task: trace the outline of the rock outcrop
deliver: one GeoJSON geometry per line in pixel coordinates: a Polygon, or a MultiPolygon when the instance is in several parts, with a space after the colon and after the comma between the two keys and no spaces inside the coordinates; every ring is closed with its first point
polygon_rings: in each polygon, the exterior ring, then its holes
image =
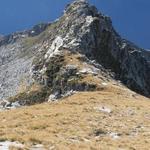
{"type": "MultiPolygon", "coordinates": [[[[131,89],[150,98],[150,52],[140,48],[125,39],[122,39],[114,29],[110,18],[102,14],[93,6],[89,5],[86,0],[75,0],[73,3],[68,5],[65,10],[63,16],[58,19],[53,23],[45,24],[41,24],[34,27],[31,30],[18,33],[3,37],[0,40],[0,99],[9,99],[17,95],[17,101],[22,98],[24,102],[26,98],[29,100],[29,95],[32,95],[31,87],[36,84],[41,87],[36,92],[36,96],[38,92],[47,91],[46,93],[40,95],[39,101],[41,102],[47,99],[52,95],[58,97],[73,90],[77,91],[80,90],[93,90],[97,88],[96,85],[81,82],[82,74],[92,72],[91,69],[85,68],[79,71],[79,69],[72,66],[67,66],[65,59],[64,51],[67,50],[73,54],[79,52],[82,56],[83,62],[91,65],[95,67],[94,71],[97,75],[101,74],[114,80],[119,80],[131,89]],[[28,96],[25,98],[21,97],[25,92],[28,96]],[[73,79],[73,84],[68,82],[73,79]],[[63,84],[63,88],[59,88],[61,84],[63,84]],[[18,96],[21,92],[21,96],[18,96]]],[[[35,97],[33,102],[37,102],[38,97],[35,97]]]]}

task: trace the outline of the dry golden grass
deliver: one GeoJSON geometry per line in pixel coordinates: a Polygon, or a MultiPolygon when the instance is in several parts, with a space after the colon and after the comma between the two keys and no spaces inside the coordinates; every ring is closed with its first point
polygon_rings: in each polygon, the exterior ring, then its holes
{"type": "MultiPolygon", "coordinates": [[[[64,56],[65,64],[73,65],[77,66],[78,70],[83,70],[81,69],[89,68],[89,69],[93,68],[93,66],[85,62],[83,62],[79,59],[82,59],[83,56],[80,53],[76,52],[78,53],[73,53],[67,50],[64,50],[64,56]]],[[[94,84],[98,86],[96,87],[101,89],[102,87],[102,85],[99,85],[103,82],[105,81],[103,80],[106,80],[105,76],[104,78],[100,73],[98,76],[94,76],[93,74],[88,73],[83,75],[81,80],[80,81],[81,83],[85,83],[94,84]]],[[[107,79],[108,80],[108,77],[107,79]]]]}
{"type": "Polygon", "coordinates": [[[64,50],[64,59],[66,64],[75,65],[79,68],[77,69],[80,69],[84,67],[84,66],[83,62],[79,61],[79,58],[83,56],[79,53],[73,53],[67,50],[64,50]]]}
{"type": "Polygon", "coordinates": [[[58,102],[50,103],[46,103],[18,109],[0,112],[0,118],[1,122],[0,127],[0,140],[2,141],[6,140],[15,141],[19,141],[23,143],[27,146],[34,144],[44,144],[47,149],[51,147],[57,150],[75,150],[79,149],[92,150],[111,150],[122,149],[126,150],[130,149],[141,150],[148,150],[150,146],[150,102],[147,98],[137,95],[136,95],[128,90],[123,89],[120,87],[114,86],[111,90],[107,90],[99,92],[86,92],[78,93],[70,97],[62,99],[62,101],[58,102]],[[101,106],[110,108],[113,111],[110,113],[105,113],[96,109],[101,106]],[[120,139],[115,139],[111,138],[108,134],[110,132],[115,132],[120,135],[120,139]]]}
{"type": "MultiPolygon", "coordinates": [[[[81,82],[86,82],[96,84],[100,86],[101,91],[89,92],[81,92],[63,99],[59,102],[45,103],[13,110],[4,111],[0,112],[0,118],[1,122],[0,127],[0,141],[10,140],[11,141],[18,141],[25,144],[25,149],[29,149],[30,146],[34,144],[43,144],[46,149],[63,150],[80,150],[78,149],[87,150],[149,150],[150,144],[150,103],[149,99],[141,96],[131,91],[115,81],[107,81],[107,85],[103,85],[102,82],[105,82],[104,78],[100,76],[95,76],[91,74],[86,74],[81,82]],[[111,113],[107,113],[99,110],[102,106],[111,109],[111,113]],[[119,137],[118,139],[113,139],[110,135],[110,133],[118,133],[119,137]]],[[[73,54],[65,50],[65,64],[77,65],[79,70],[87,67],[91,67],[90,65],[79,61],[80,54],[73,54]]],[[[37,91],[41,88],[37,85],[33,85],[30,90],[33,91],[37,91]]],[[[24,91],[24,84],[20,90],[24,91]]],[[[11,147],[12,150],[16,150],[18,148],[11,147]]]]}

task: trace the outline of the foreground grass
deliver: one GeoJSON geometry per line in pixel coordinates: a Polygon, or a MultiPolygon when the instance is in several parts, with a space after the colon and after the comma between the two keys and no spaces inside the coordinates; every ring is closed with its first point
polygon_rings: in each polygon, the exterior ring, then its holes
{"type": "Polygon", "coordinates": [[[62,149],[66,150],[69,149],[73,150],[80,149],[93,149],[112,150],[118,148],[122,149],[141,150],[147,150],[150,146],[150,101],[146,98],[124,91],[120,89],[112,89],[112,91],[88,92],[78,93],[59,102],[50,103],[46,103],[18,109],[0,112],[0,118],[1,122],[0,127],[0,141],[10,140],[11,141],[18,141],[25,144],[27,148],[28,146],[35,144],[41,144],[45,145],[46,149],[52,148],[55,149],[62,149]],[[100,107],[106,107],[110,109],[112,113],[103,112],[98,109],[100,107]],[[114,140],[108,133],[117,133],[120,137],[114,140]]]}

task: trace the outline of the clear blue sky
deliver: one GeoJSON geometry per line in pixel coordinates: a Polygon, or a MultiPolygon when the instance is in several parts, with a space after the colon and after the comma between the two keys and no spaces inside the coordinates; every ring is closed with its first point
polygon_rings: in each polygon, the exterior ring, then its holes
{"type": "MultiPolygon", "coordinates": [[[[101,11],[112,18],[114,27],[115,27],[118,32],[125,38],[126,38],[140,46],[145,48],[150,49],[150,0],[88,0],[93,4],[101,11]]],[[[52,21],[59,17],[61,15],[65,5],[72,1],[73,0],[0,0],[0,34],[7,34],[11,33],[15,31],[19,31],[30,28],[34,25],[40,22],[45,22],[52,21]]]]}

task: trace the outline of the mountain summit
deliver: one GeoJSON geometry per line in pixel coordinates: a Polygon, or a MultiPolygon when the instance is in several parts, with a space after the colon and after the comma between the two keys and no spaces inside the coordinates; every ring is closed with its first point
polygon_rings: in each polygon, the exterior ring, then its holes
{"type": "Polygon", "coordinates": [[[75,91],[91,91],[104,89],[104,87],[106,81],[115,83],[128,88],[136,92],[145,96],[150,97],[150,52],[140,48],[128,41],[121,38],[117,32],[113,28],[111,19],[98,11],[95,6],[91,6],[86,0],[76,0],[71,4],[70,4],[65,8],[63,16],[56,20],[55,22],[46,24],[39,24],[35,26],[30,30],[21,32],[17,32],[0,38],[0,100],[8,100],[14,103],[16,101],[21,105],[39,103],[44,101],[57,99],[73,93],[75,91]]]}
{"type": "Polygon", "coordinates": [[[76,0],[65,8],[63,16],[52,23],[42,24],[35,25],[32,29],[22,32],[18,32],[5,36],[0,36],[0,118],[1,122],[0,127],[0,150],[13,149],[22,149],[31,150],[35,149],[46,150],[50,149],[57,150],[109,150],[124,149],[134,150],[138,149],[143,150],[147,150],[150,145],[150,134],[149,130],[150,120],[150,52],[140,48],[125,39],[122,39],[114,29],[110,18],[105,16],[92,6],[85,0],[76,0]]]}

